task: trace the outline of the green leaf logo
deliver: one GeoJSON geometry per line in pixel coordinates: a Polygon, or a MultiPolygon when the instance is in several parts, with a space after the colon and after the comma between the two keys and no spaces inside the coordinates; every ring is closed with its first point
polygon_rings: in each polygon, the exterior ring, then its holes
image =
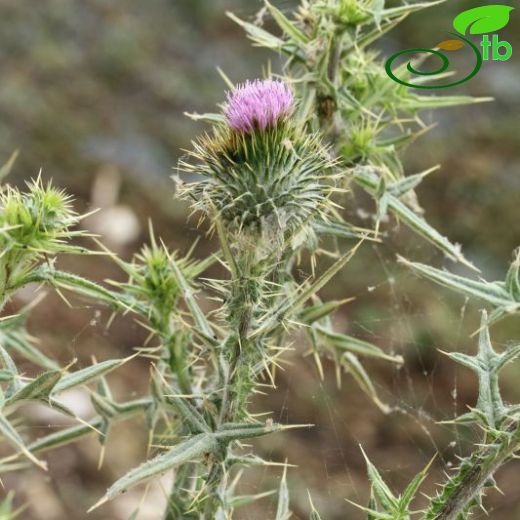
{"type": "Polygon", "coordinates": [[[489,33],[500,30],[508,24],[511,12],[514,8],[510,6],[502,5],[490,5],[473,8],[460,13],[454,20],[453,25],[456,30],[463,35],[467,34],[469,28],[469,34],[482,34],[489,33]]]}

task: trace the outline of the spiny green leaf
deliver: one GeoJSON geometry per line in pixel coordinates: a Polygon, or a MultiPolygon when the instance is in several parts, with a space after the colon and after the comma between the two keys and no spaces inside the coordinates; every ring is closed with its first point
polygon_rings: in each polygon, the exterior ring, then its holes
{"type": "Polygon", "coordinates": [[[498,376],[497,364],[498,356],[494,350],[491,343],[487,321],[487,314],[483,310],[482,317],[481,329],[479,337],[479,348],[478,357],[480,368],[478,372],[479,382],[479,397],[477,407],[487,416],[490,427],[497,427],[504,411],[504,404],[501,397],[498,376]]]}
{"type": "MultiPolygon", "coordinates": [[[[384,196],[384,200],[386,205],[394,214],[414,231],[437,247],[442,251],[450,258],[463,264],[472,269],[477,270],[462,254],[459,247],[453,244],[445,237],[427,223],[426,220],[414,212],[399,199],[387,191],[384,196]]],[[[375,197],[379,184],[380,177],[376,175],[373,168],[357,168],[355,172],[354,181],[375,197]]]]}
{"type": "Polygon", "coordinates": [[[285,34],[294,40],[296,44],[306,45],[310,41],[308,36],[302,31],[278,9],[271,4],[266,0],[265,0],[265,4],[269,12],[280,28],[285,34]]]}
{"type": "Polygon", "coordinates": [[[388,513],[398,510],[399,502],[382,478],[376,467],[372,464],[363,450],[362,452],[366,462],[368,475],[370,481],[372,485],[372,488],[377,499],[380,503],[384,510],[388,513]]]}
{"type": "Polygon", "coordinates": [[[74,387],[83,385],[95,380],[103,375],[108,373],[122,366],[129,358],[124,359],[117,359],[104,361],[69,374],[64,375],[54,387],[51,393],[56,394],[68,390],[74,387]]]}
{"type": "Polygon", "coordinates": [[[457,352],[442,352],[447,356],[454,361],[471,369],[475,371],[478,371],[480,367],[476,357],[461,353],[457,352]]]}
{"type": "Polygon", "coordinates": [[[428,472],[435,457],[434,457],[421,472],[417,474],[407,487],[403,493],[399,498],[400,508],[403,513],[408,513],[411,502],[415,498],[420,487],[428,475],[428,472]]]}
{"type": "Polygon", "coordinates": [[[252,423],[223,423],[218,431],[214,432],[215,437],[221,440],[229,441],[245,439],[263,436],[268,434],[299,427],[305,426],[307,425],[295,425],[285,426],[275,423],[262,424],[252,423]]]}
{"type": "Polygon", "coordinates": [[[387,190],[393,195],[398,198],[415,189],[424,179],[427,176],[438,169],[438,167],[434,167],[422,172],[415,174],[406,176],[404,179],[398,180],[388,185],[387,190]]]}
{"type": "Polygon", "coordinates": [[[289,491],[287,485],[287,481],[286,477],[287,471],[287,467],[285,467],[280,483],[278,494],[278,498],[277,511],[275,520],[287,520],[290,518],[291,514],[289,507],[289,491]]]}
{"type": "Polygon", "coordinates": [[[345,352],[340,359],[341,363],[347,371],[347,372],[351,374],[360,387],[374,402],[384,413],[389,413],[390,409],[387,405],[380,400],[378,396],[375,388],[367,372],[356,356],[350,352],[345,352]]]}
{"type": "Polygon", "coordinates": [[[520,346],[513,347],[499,354],[494,350],[490,340],[487,313],[483,310],[479,339],[479,348],[477,356],[470,356],[460,353],[446,353],[449,357],[474,371],[477,375],[479,380],[479,395],[477,405],[478,413],[472,412],[468,418],[472,417],[476,420],[485,419],[485,426],[498,430],[508,414],[508,409],[504,404],[500,393],[499,372],[506,364],[520,355],[520,346]]]}
{"type": "Polygon", "coordinates": [[[145,316],[147,315],[147,310],[140,307],[139,302],[132,300],[127,301],[126,295],[120,293],[116,293],[98,284],[77,275],[54,269],[52,265],[44,264],[21,279],[16,287],[25,285],[29,283],[39,283],[43,282],[56,285],[56,286],[76,292],[78,294],[93,300],[107,304],[117,309],[125,311],[132,310],[139,312],[145,316]]]}
{"type": "Polygon", "coordinates": [[[398,256],[399,262],[410,268],[416,273],[437,283],[443,286],[468,296],[475,297],[488,303],[506,312],[517,312],[520,308],[520,303],[515,301],[505,289],[503,283],[495,282],[477,281],[423,264],[407,260],[402,257],[398,256]]]}
{"type": "Polygon", "coordinates": [[[23,440],[5,417],[0,412],[0,434],[10,443],[15,447],[26,457],[32,462],[43,469],[46,469],[46,464],[35,457],[29,450],[26,446],[23,440]]]}
{"type": "Polygon", "coordinates": [[[195,299],[192,288],[190,286],[178,264],[174,258],[170,254],[170,260],[173,272],[183,295],[185,301],[197,326],[198,330],[202,333],[205,339],[213,346],[215,346],[216,342],[214,338],[214,333],[210,325],[195,299]]]}
{"type": "Polygon", "coordinates": [[[382,359],[396,363],[402,364],[403,360],[402,356],[392,355],[386,353],[378,347],[370,343],[353,337],[328,330],[321,326],[315,326],[315,330],[320,337],[327,343],[342,351],[349,351],[361,355],[382,359]]]}
{"type": "MultiPolygon", "coordinates": [[[[412,95],[402,101],[402,107],[409,110],[422,110],[442,108],[461,106],[472,104],[492,102],[495,98],[489,97],[454,96],[430,96],[412,95]]],[[[437,75],[436,80],[440,79],[437,75]]]]}
{"type": "Polygon", "coordinates": [[[261,436],[274,432],[295,427],[290,425],[286,427],[276,424],[261,425],[257,424],[225,423],[217,432],[203,433],[192,436],[181,442],[170,450],[155,457],[129,472],[113,484],[107,491],[104,497],[89,510],[91,511],[121,493],[143,481],[165,472],[170,469],[207,454],[214,453],[222,442],[229,442],[237,440],[261,436]]]}
{"type": "Polygon", "coordinates": [[[8,398],[19,390],[22,386],[20,381],[18,377],[18,371],[16,365],[8,353],[0,343],[0,360],[5,368],[12,376],[10,383],[6,390],[7,399],[8,398]]]}
{"type": "Polygon", "coordinates": [[[281,51],[291,55],[295,50],[294,45],[286,42],[282,39],[275,36],[261,28],[251,23],[242,20],[234,15],[233,13],[227,12],[227,16],[245,30],[249,38],[256,44],[273,50],[281,51]]]}
{"type": "Polygon", "coordinates": [[[107,491],[102,499],[89,509],[89,512],[93,510],[139,483],[154,477],[189,461],[197,459],[216,450],[218,444],[215,435],[204,433],[192,437],[180,443],[170,450],[159,455],[151,459],[130,471],[124,476],[116,481],[107,491]]]}
{"type": "Polygon", "coordinates": [[[85,436],[93,433],[102,426],[103,418],[99,417],[96,417],[87,424],[83,424],[64,429],[42,437],[28,445],[29,450],[34,453],[42,452],[62,446],[67,445],[85,436]]]}
{"type": "Polygon", "coordinates": [[[30,308],[28,306],[15,316],[10,316],[0,319],[0,343],[6,348],[15,350],[19,355],[41,367],[46,369],[55,370],[59,368],[57,363],[42,353],[39,349],[34,346],[34,339],[28,333],[25,327],[25,321],[30,308]]]}
{"type": "Polygon", "coordinates": [[[42,374],[25,386],[21,388],[6,401],[6,405],[11,405],[25,401],[42,400],[47,400],[56,385],[62,376],[62,372],[57,370],[53,371],[49,371],[42,374]]]}
{"type": "Polygon", "coordinates": [[[378,241],[378,238],[373,237],[374,231],[369,229],[361,228],[351,225],[345,222],[337,221],[326,222],[322,221],[317,221],[313,223],[313,228],[318,234],[323,235],[334,236],[339,238],[356,239],[363,239],[378,241]]]}
{"type": "Polygon", "coordinates": [[[210,433],[210,428],[204,418],[195,407],[191,404],[187,398],[173,395],[165,395],[165,401],[175,408],[182,418],[192,433],[210,433]]]}
{"type": "Polygon", "coordinates": [[[277,491],[275,490],[268,491],[252,495],[241,495],[233,496],[229,499],[229,503],[232,508],[236,508],[246,506],[264,498],[274,495],[277,491]]]}
{"type": "Polygon", "coordinates": [[[283,317],[300,309],[307,300],[313,296],[331,280],[352,258],[363,242],[363,239],[359,243],[345,253],[338,259],[327,270],[311,283],[305,286],[298,292],[285,301],[272,311],[264,318],[264,322],[255,331],[250,338],[250,340],[273,329],[283,317]]]}
{"type": "Polygon", "coordinates": [[[335,312],[339,307],[352,300],[353,299],[348,298],[343,300],[333,300],[325,302],[324,303],[320,302],[305,308],[299,313],[298,319],[305,323],[309,325],[326,317],[335,312]]]}
{"type": "MultiPolygon", "coordinates": [[[[33,453],[41,452],[71,443],[87,435],[94,433],[97,429],[101,428],[105,420],[104,417],[99,416],[90,420],[88,424],[82,424],[61,430],[40,438],[30,444],[28,448],[33,453]]],[[[115,407],[117,411],[117,415],[112,418],[113,421],[119,421],[132,416],[143,411],[151,404],[151,400],[143,399],[122,403],[117,403],[115,407]]]]}

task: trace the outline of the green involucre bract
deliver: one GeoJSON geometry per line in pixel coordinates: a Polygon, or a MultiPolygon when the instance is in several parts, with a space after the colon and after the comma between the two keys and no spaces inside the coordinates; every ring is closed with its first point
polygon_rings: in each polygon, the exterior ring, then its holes
{"type": "Polygon", "coordinates": [[[234,131],[224,126],[215,127],[212,135],[206,135],[194,143],[194,147],[189,160],[181,162],[180,171],[203,175],[206,180],[180,185],[180,195],[192,200],[194,209],[213,215],[217,213],[230,231],[247,232],[255,235],[267,230],[278,235],[293,231],[318,217],[324,218],[332,204],[328,197],[334,190],[334,162],[317,134],[310,134],[290,121],[284,121],[275,126],[247,134],[234,131]]]}

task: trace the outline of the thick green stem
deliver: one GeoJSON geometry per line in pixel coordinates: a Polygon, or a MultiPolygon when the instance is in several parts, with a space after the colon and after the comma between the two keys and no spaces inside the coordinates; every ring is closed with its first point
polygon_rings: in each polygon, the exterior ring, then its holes
{"type": "MultiPolygon", "coordinates": [[[[243,251],[236,264],[236,271],[232,280],[231,295],[229,306],[229,321],[231,330],[228,340],[224,342],[222,355],[225,366],[219,385],[222,397],[218,417],[218,425],[227,422],[233,422],[239,419],[250,393],[249,389],[252,385],[250,378],[251,347],[248,343],[248,338],[255,310],[261,301],[261,286],[256,279],[262,275],[254,272],[255,260],[255,250],[252,246],[249,250],[243,251]]],[[[221,461],[215,461],[210,465],[207,480],[206,504],[203,517],[204,520],[213,520],[219,505],[219,495],[225,491],[223,481],[225,474],[221,461]]],[[[228,450],[226,446],[226,458],[228,450]]]]}
{"type": "MultiPolygon", "coordinates": [[[[158,367],[160,373],[172,377],[175,381],[174,390],[184,394],[186,399],[195,404],[190,397],[193,391],[191,372],[186,365],[186,344],[192,338],[182,330],[177,330],[172,320],[172,309],[160,309],[155,325],[160,334],[162,346],[162,360],[158,367]]],[[[164,514],[164,520],[176,520],[192,518],[186,515],[183,506],[189,507],[185,502],[186,490],[190,484],[189,480],[193,477],[193,464],[185,464],[176,473],[171,487],[167,505],[164,514]]],[[[183,433],[190,433],[188,429],[183,433]]]]}
{"type": "Polygon", "coordinates": [[[5,262],[6,261],[0,261],[0,314],[8,301],[8,292],[7,288],[9,284],[9,269],[5,262]]]}

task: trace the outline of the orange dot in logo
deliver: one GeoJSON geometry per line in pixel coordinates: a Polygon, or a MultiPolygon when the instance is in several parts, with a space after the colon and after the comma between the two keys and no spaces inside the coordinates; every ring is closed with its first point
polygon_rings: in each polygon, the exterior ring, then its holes
{"type": "Polygon", "coordinates": [[[436,45],[437,48],[447,51],[455,51],[460,49],[465,46],[464,42],[460,40],[454,39],[450,40],[446,40],[441,42],[436,45]]]}

